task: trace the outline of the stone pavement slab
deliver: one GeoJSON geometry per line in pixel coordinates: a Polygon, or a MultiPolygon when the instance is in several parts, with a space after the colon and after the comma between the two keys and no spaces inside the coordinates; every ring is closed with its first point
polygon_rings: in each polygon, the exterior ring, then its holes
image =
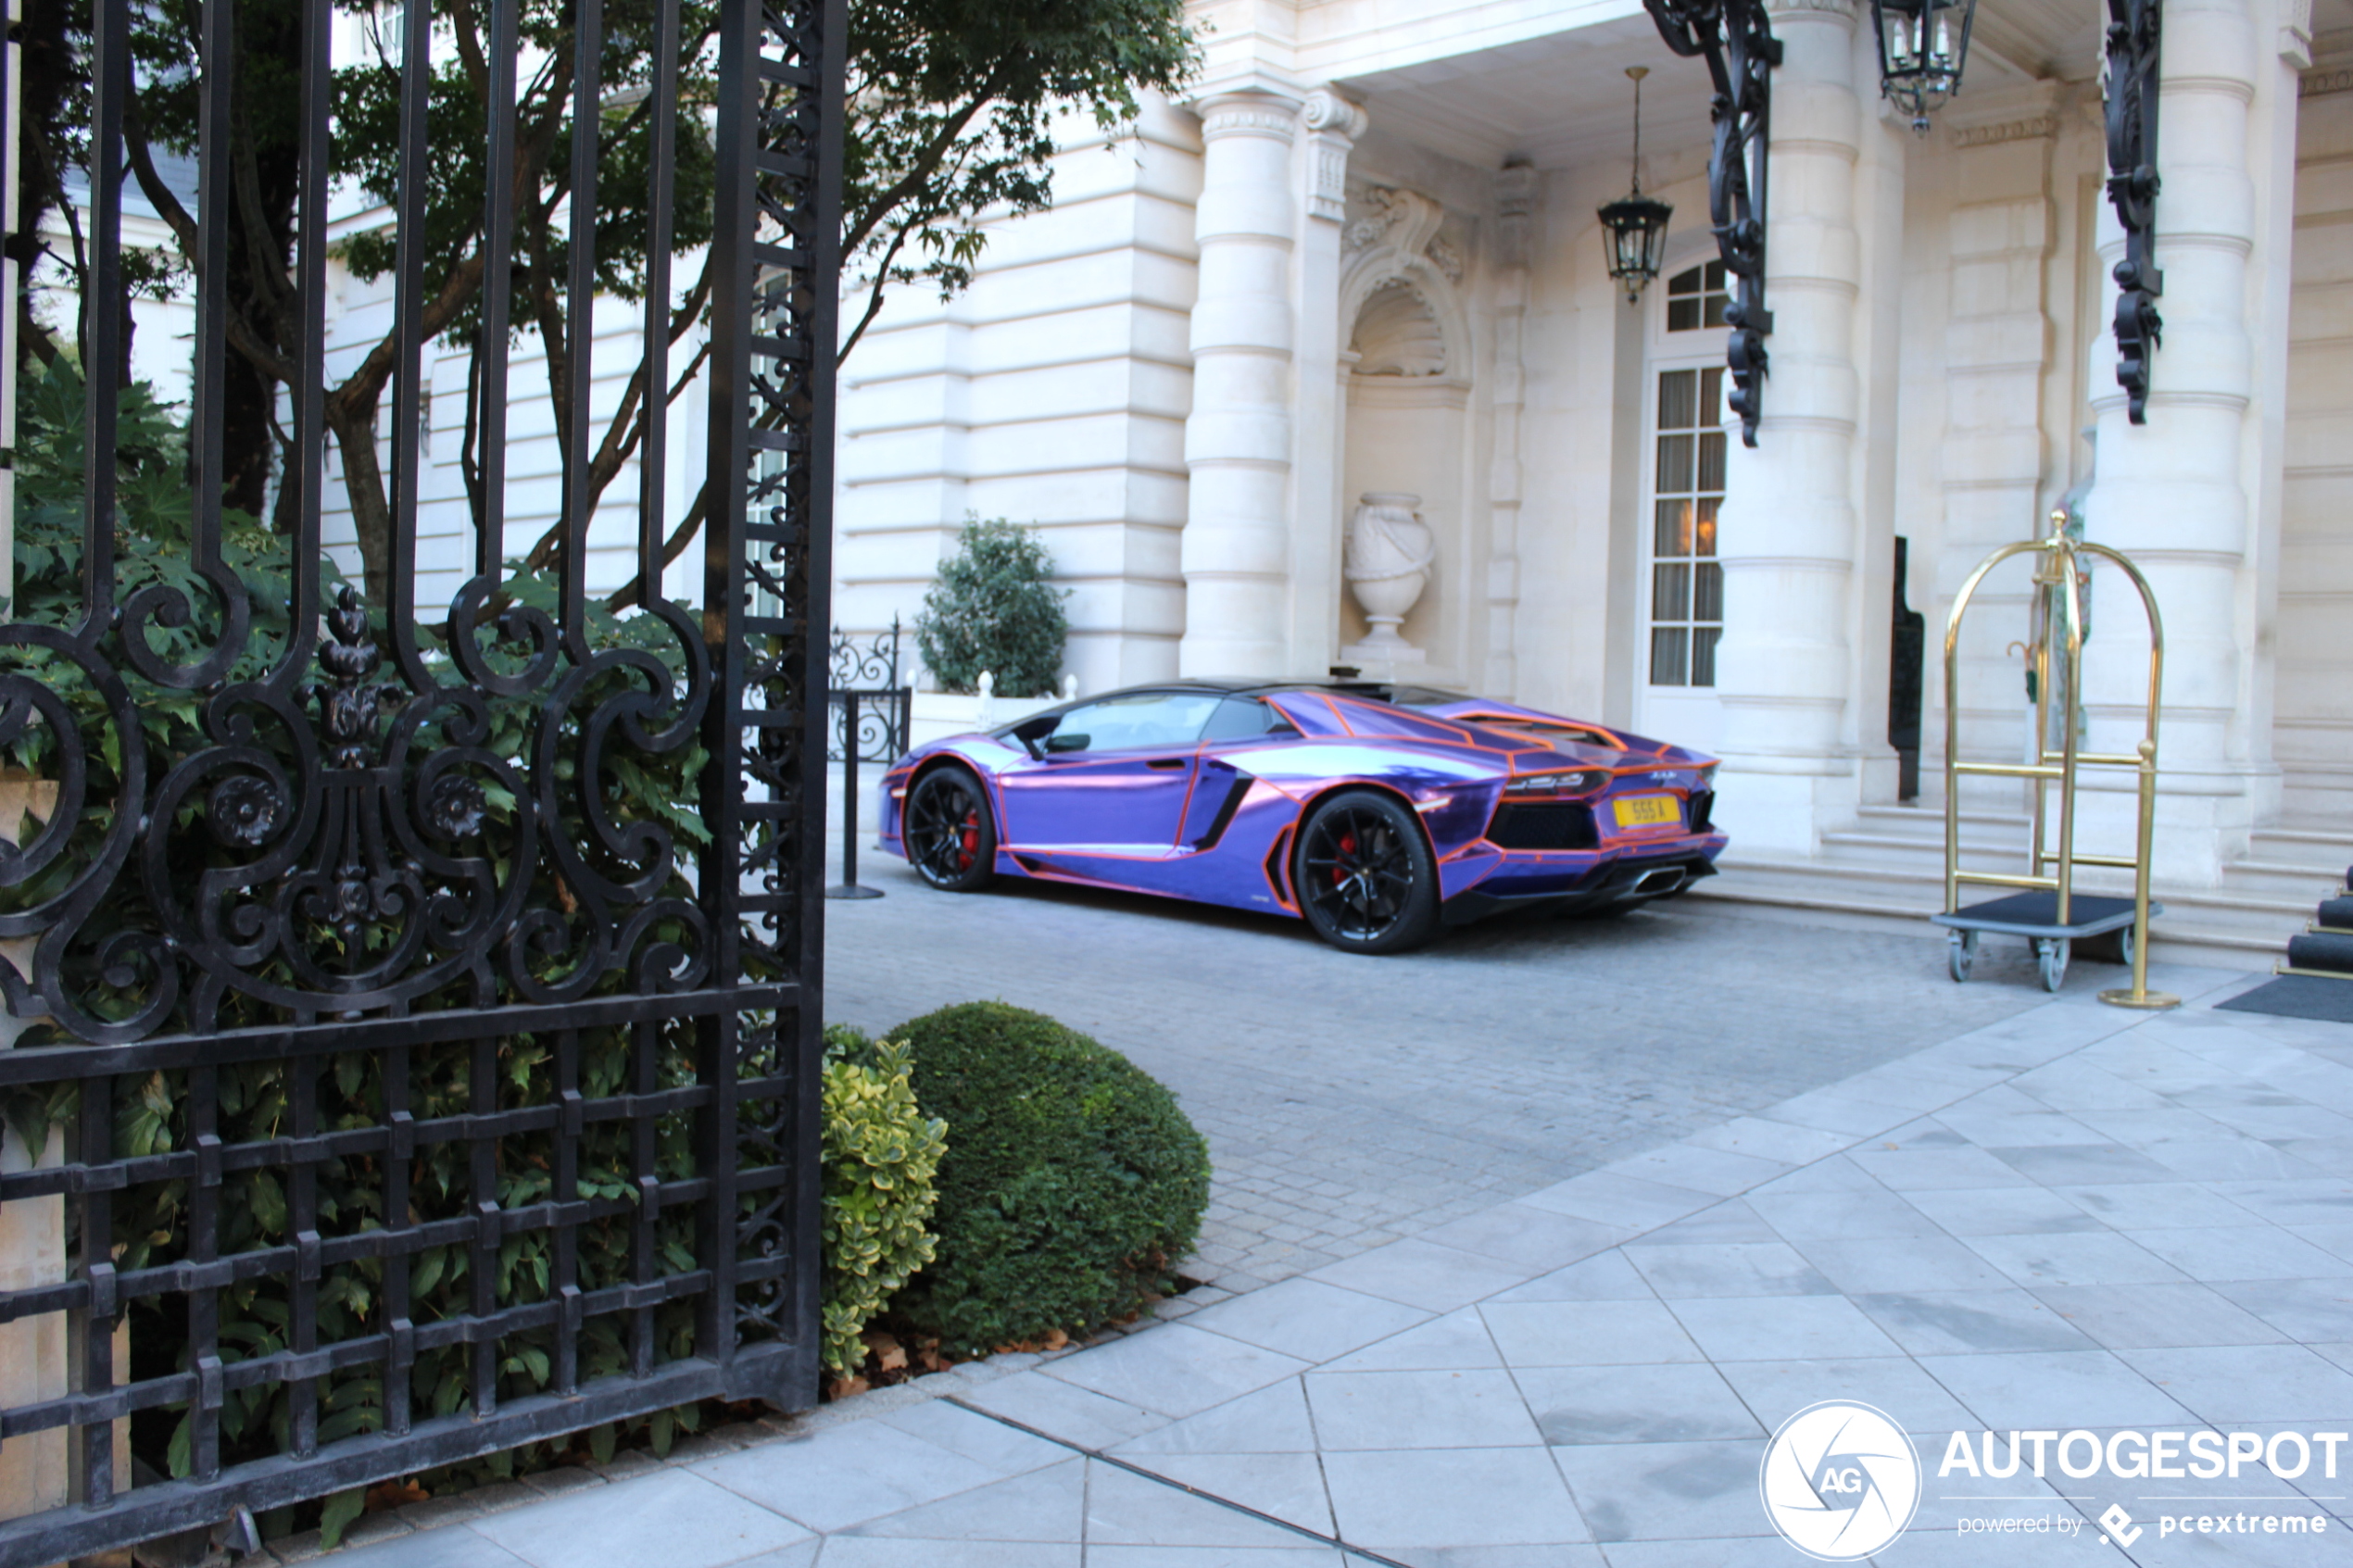
{"type": "Polygon", "coordinates": [[[2353,1091],[2353,1031],[2209,1011],[2248,979],[2176,970],[2152,981],[2193,997],[2182,1013],[2136,1018],[2069,996],[1928,1045],[1910,1058],[1727,1115],[1680,1139],[1438,1218],[1424,1234],[1368,1247],[1265,1287],[1056,1355],[1005,1357],[778,1423],[775,1439],[615,1478],[346,1553],[363,1568],[504,1568],[573,1560],[623,1568],[1306,1568],[1377,1562],[1421,1568],[1792,1568],[1805,1560],[1772,1530],[1757,1491],[1767,1438],[1795,1412],[1829,1399],[1869,1402],[1903,1424],[1924,1467],[1920,1509],[1881,1564],[2255,1564],[2318,1568],[2353,1550],[2353,1442],[2339,1447],[2337,1475],[2275,1476],[2258,1463],[2230,1485],[2032,1473],[1938,1475],[1952,1432],[2009,1462],[2011,1431],[2104,1443],[2122,1431],[2353,1429],[2353,1269],[2329,1243],[2353,1225],[2353,1176],[2291,1155],[2353,1091]],[[2203,1508],[2255,1519],[2259,1534],[2159,1534],[2161,1511],[2203,1508]],[[1960,1527],[2022,1513],[2066,1525],[2014,1550],[1960,1527]],[[2101,1539],[2111,1503],[2139,1521],[2130,1545],[2101,1539]],[[2260,1535],[2263,1518],[2325,1523],[2323,1537],[2260,1535]]]}

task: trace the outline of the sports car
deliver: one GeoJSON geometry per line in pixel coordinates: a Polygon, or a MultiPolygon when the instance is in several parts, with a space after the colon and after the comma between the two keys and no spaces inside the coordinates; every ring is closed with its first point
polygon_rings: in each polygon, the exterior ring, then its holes
{"type": "Polygon", "coordinates": [[[1662,743],[1514,705],[1378,681],[1182,680],[1133,687],[1057,707],[993,730],[918,746],[887,771],[879,836],[934,888],[970,893],[1000,875],[1116,888],[1301,918],[1331,946],[1361,953],[1396,953],[1428,940],[1442,926],[1508,909],[1559,911],[1642,902],[1676,894],[1709,873],[1727,839],[1710,824],[1715,759],[1662,743]]]}

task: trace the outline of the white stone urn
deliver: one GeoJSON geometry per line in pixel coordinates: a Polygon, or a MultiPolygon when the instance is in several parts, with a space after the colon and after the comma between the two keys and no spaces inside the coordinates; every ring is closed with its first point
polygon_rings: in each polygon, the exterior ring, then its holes
{"type": "Polygon", "coordinates": [[[1434,559],[1433,535],[1416,512],[1421,498],[1413,493],[1364,493],[1346,530],[1342,575],[1371,627],[1365,640],[1341,650],[1344,659],[1356,663],[1400,663],[1426,661],[1426,653],[1403,639],[1398,628],[1428,586],[1434,559]]]}

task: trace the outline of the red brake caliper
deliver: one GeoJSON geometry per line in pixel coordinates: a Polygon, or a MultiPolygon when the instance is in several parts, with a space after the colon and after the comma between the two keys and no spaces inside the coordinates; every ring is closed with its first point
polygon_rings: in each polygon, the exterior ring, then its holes
{"type": "Polygon", "coordinates": [[[1344,863],[1345,859],[1353,859],[1358,852],[1358,844],[1355,834],[1352,832],[1343,834],[1339,844],[1340,854],[1332,872],[1332,879],[1335,886],[1346,884],[1350,874],[1344,863]]]}
{"type": "Polygon", "coordinates": [[[960,837],[961,851],[958,870],[969,870],[977,857],[979,844],[979,811],[975,807],[964,819],[960,837]]]}

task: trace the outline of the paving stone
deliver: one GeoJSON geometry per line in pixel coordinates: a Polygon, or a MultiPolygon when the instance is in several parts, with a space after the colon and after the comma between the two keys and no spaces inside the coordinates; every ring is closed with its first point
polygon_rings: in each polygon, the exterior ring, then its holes
{"type": "MultiPolygon", "coordinates": [[[[460,1524],[419,1531],[371,1546],[344,1549],[328,1555],[335,1568],[522,1568],[528,1561],[460,1524]]],[[[281,1562],[292,1562],[317,1560],[313,1532],[312,1550],[287,1552],[291,1540],[271,1543],[281,1562]]]]}
{"type": "Polygon", "coordinates": [[[1200,1311],[1191,1318],[1191,1325],[1315,1363],[1326,1361],[1427,1320],[1428,1311],[1302,1276],[1285,1281],[1200,1311]]]}
{"type": "Polygon", "coordinates": [[[2353,1376],[2299,1345],[2123,1348],[2117,1355],[2184,1406],[2212,1424],[2337,1422],[2353,1414],[2353,1376]]]}
{"type": "Polygon", "coordinates": [[[1897,1353],[1897,1347],[1852,1302],[1841,1296],[1697,1299],[1666,1303],[1709,1359],[1718,1362],[1790,1358],[1877,1357],[1897,1353]]]}
{"type": "Polygon", "coordinates": [[[2353,1280],[2353,1264],[2271,1224],[2251,1220],[2238,1226],[2174,1230],[2129,1230],[2124,1237],[2195,1278],[2211,1282],[2346,1276],[2353,1280]]]}
{"type": "Polygon", "coordinates": [[[1455,1370],[1501,1367],[1504,1361],[1478,1309],[1465,1308],[1429,1321],[1326,1363],[1326,1371],[1395,1371],[1455,1370]]]}
{"type": "Polygon", "coordinates": [[[1514,1374],[1545,1442],[1558,1446],[1617,1442],[1651,1443],[1756,1437],[1766,1436],[1745,1403],[1713,1365],[1669,1363],[1640,1366],[1520,1369],[1514,1374]]]}
{"type": "Polygon", "coordinates": [[[2036,1290],[2033,1294],[2073,1326],[2111,1349],[2278,1343],[2288,1336],[2202,1283],[2158,1284],[2120,1286],[2056,1287],[2036,1290]]]}
{"type": "Polygon", "coordinates": [[[1853,1296],[1894,1292],[1940,1292],[2002,1288],[2009,1283],[2007,1276],[1961,1242],[1944,1236],[1871,1238],[1868,1240],[1812,1238],[1796,1243],[1796,1249],[1839,1290],[1853,1296]]]}
{"type": "Polygon", "coordinates": [[[1105,1545],[1227,1547],[1291,1549],[1306,1543],[1294,1531],[1190,1494],[1176,1486],[1089,1460],[1087,1486],[1087,1538],[1089,1553],[1105,1545]]]}
{"type": "Polygon", "coordinates": [[[1327,1481],[1341,1538],[1394,1556],[1393,1548],[1444,1548],[1585,1541],[1593,1537],[1545,1448],[1533,1447],[1478,1449],[1342,1452],[1326,1455],[1327,1481]]]}
{"type": "Polygon", "coordinates": [[[1083,1542],[1085,1530],[1086,1460],[1071,1455],[1057,1463],[966,1491],[938,1501],[873,1519],[847,1533],[851,1536],[910,1537],[953,1541],[1083,1542]]]}
{"type": "Polygon", "coordinates": [[[1164,1416],[1178,1419],[1298,1373],[1310,1364],[1304,1361],[1204,1331],[1189,1322],[1161,1326],[1149,1335],[1118,1341],[1059,1361],[1045,1370],[1048,1376],[1164,1416]]]}
{"type": "Polygon", "coordinates": [[[2032,1287],[2181,1282],[2187,1277],[2179,1270],[2123,1236],[2107,1233],[2044,1234],[2025,1236],[1973,1236],[1962,1238],[1967,1245],[2019,1284],[2032,1287]]]}
{"type": "Polygon", "coordinates": [[[1114,1451],[1125,1456],[1159,1455],[1183,1453],[1251,1453],[1313,1452],[1317,1445],[1301,1379],[1291,1378],[1123,1442],[1114,1451]]]}
{"type": "Polygon", "coordinates": [[[2115,1425],[2147,1426],[2186,1423],[2189,1412],[2126,1362],[2105,1351],[2049,1351],[1917,1357],[1918,1363],[1975,1413],[1983,1426],[2003,1430],[2057,1429],[2115,1425]]]}
{"type": "Polygon", "coordinates": [[[1922,1354],[2095,1348],[2097,1342],[2067,1321],[2057,1310],[2022,1289],[2005,1289],[1856,1295],[1852,1299],[1879,1327],[1906,1351],[1922,1354]]]}
{"type": "MultiPolygon", "coordinates": [[[[668,1474],[698,1477],[818,1532],[835,1531],[1001,1479],[1001,1473],[875,1420],[847,1424],[804,1440],[760,1446],[668,1474]]],[[[651,1486],[651,1479],[628,1486],[651,1486]]]]}
{"type": "Polygon", "coordinates": [[[1585,1300],[1487,1303],[1479,1311],[1508,1364],[1515,1367],[1634,1364],[1701,1361],[1704,1355],[1675,1314],[1655,1299],[1634,1300],[1585,1300]]]}
{"type": "Polygon", "coordinates": [[[1410,1237],[1316,1270],[1314,1278],[1435,1312],[1450,1311],[1526,1281],[1527,1273],[1513,1267],[1410,1237]]]}
{"type": "Polygon", "coordinates": [[[1655,1292],[1665,1298],[1740,1297],[1772,1295],[1827,1295],[1836,1289],[1797,1249],[1780,1241],[1650,1245],[1646,1243],[1628,1246],[1624,1252],[1655,1292]]]}
{"type": "Polygon", "coordinates": [[[1319,1447],[1326,1453],[1353,1449],[1489,1449],[1541,1444],[1542,1439],[1516,1383],[1506,1371],[1473,1369],[1373,1372],[1313,1372],[1303,1378],[1319,1447]]]}
{"type": "MultiPolygon", "coordinates": [[[[692,1470],[669,1469],[620,1483],[551,1497],[535,1505],[495,1514],[465,1526],[540,1568],[571,1568],[583,1562],[661,1562],[667,1568],[711,1568],[804,1539],[811,1533],[799,1524],[692,1470]]],[[[724,1466],[795,1446],[782,1445],[734,1456],[716,1462],[724,1466]]]]}
{"type": "Polygon", "coordinates": [[[1765,1444],[1761,1439],[1644,1444],[1596,1444],[1552,1449],[1594,1537],[1603,1543],[1637,1538],[1678,1540],[1772,1533],[1756,1498],[1758,1470],[1765,1444]]]}

